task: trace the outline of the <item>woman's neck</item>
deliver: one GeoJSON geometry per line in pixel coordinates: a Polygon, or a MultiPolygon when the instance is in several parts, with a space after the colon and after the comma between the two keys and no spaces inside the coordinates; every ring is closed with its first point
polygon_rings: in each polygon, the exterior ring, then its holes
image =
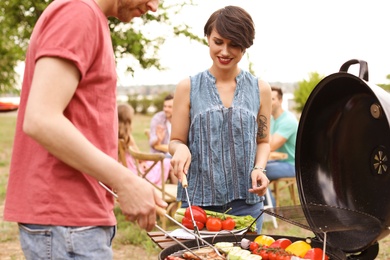
{"type": "Polygon", "coordinates": [[[240,71],[241,70],[237,67],[233,68],[229,70],[222,70],[213,66],[209,69],[209,70],[211,74],[215,77],[217,83],[218,82],[226,82],[235,81],[236,77],[239,75],[240,71]]]}

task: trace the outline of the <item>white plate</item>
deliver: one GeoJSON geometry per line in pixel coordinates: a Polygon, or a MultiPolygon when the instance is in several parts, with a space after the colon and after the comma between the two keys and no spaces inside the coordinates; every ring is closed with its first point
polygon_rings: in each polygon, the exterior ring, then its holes
{"type": "Polygon", "coordinates": [[[245,228],[241,229],[234,229],[230,231],[225,230],[217,231],[209,231],[205,229],[200,230],[199,233],[202,235],[208,235],[225,234],[235,234],[240,233],[246,230],[248,228],[245,228]]]}
{"type": "MultiPolygon", "coordinates": [[[[206,229],[198,231],[202,237],[208,237],[216,235],[233,234],[238,234],[242,232],[242,233],[247,229],[245,228],[237,230],[238,229],[236,229],[229,231],[224,230],[219,232],[207,231],[206,229]]],[[[183,229],[179,228],[170,232],[170,235],[177,238],[186,239],[195,239],[195,236],[183,229]]]]}

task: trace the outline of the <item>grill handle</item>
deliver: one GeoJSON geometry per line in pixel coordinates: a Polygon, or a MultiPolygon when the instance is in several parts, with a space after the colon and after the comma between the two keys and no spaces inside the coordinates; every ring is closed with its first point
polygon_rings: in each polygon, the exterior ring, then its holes
{"type": "Polygon", "coordinates": [[[356,64],[360,64],[359,74],[359,78],[360,78],[368,82],[369,79],[368,66],[367,62],[362,60],[355,59],[351,59],[343,64],[340,69],[340,72],[348,72],[349,67],[352,65],[356,64]]]}

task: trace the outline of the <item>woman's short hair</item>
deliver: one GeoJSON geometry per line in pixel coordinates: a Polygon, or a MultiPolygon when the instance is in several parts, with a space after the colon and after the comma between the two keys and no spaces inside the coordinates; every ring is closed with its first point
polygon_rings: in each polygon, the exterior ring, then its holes
{"type": "Polygon", "coordinates": [[[243,8],[236,6],[227,6],[214,12],[209,18],[204,27],[204,36],[210,36],[214,28],[222,37],[231,41],[239,46],[243,51],[253,45],[253,41],[255,36],[255,28],[254,23],[250,15],[243,8]]]}

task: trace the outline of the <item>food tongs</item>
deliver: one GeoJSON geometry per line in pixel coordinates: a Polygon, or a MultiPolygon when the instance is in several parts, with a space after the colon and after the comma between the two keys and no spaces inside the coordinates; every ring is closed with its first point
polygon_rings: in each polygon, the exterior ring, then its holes
{"type": "MultiPolygon", "coordinates": [[[[163,215],[172,221],[186,231],[191,234],[195,236],[196,239],[198,244],[198,248],[200,248],[199,244],[199,240],[213,249],[221,259],[226,259],[226,257],[222,255],[218,249],[200,236],[199,229],[198,232],[194,232],[183,225],[175,219],[173,218],[168,214],[167,214],[165,210],[159,207],[155,207],[158,214],[163,215]]],[[[185,245],[173,236],[172,236],[166,231],[162,228],[161,228],[156,222],[155,227],[168,236],[184,248],[189,251],[193,254],[200,259],[203,259],[197,255],[194,251],[185,245]]],[[[116,198],[119,196],[108,187],[106,185],[99,181],[99,184],[116,198]]],[[[192,213],[192,209],[191,211],[191,215],[192,219],[194,222],[194,228],[196,227],[194,219],[192,213]]],[[[186,177],[184,177],[183,182],[188,186],[186,177]]],[[[186,189],[187,198],[188,194],[186,189]]]]}
{"type": "MultiPolygon", "coordinates": [[[[206,240],[202,238],[199,234],[194,232],[191,230],[187,228],[179,222],[167,214],[164,209],[158,208],[157,207],[157,211],[172,221],[186,231],[191,234],[195,236],[197,243],[200,239],[204,245],[205,244],[214,250],[218,256],[222,259],[226,259],[226,257],[221,254],[219,249],[218,249],[206,240]]],[[[155,226],[158,229],[166,235],[182,246],[184,248],[189,251],[193,254],[200,259],[203,259],[200,257],[192,250],[166,231],[163,229],[156,223],[155,226]]],[[[198,248],[200,248],[199,244],[198,244],[198,248]]]]}
{"type": "Polygon", "coordinates": [[[187,188],[188,188],[188,183],[187,179],[186,174],[183,174],[182,181],[182,187],[184,188],[186,195],[188,206],[190,212],[191,218],[193,225],[194,229],[194,233],[196,233],[197,234],[196,239],[197,244],[198,248],[200,248],[199,241],[198,237],[201,237],[200,234],[198,227],[194,218],[194,217],[193,213],[189,196],[187,188]]]}

